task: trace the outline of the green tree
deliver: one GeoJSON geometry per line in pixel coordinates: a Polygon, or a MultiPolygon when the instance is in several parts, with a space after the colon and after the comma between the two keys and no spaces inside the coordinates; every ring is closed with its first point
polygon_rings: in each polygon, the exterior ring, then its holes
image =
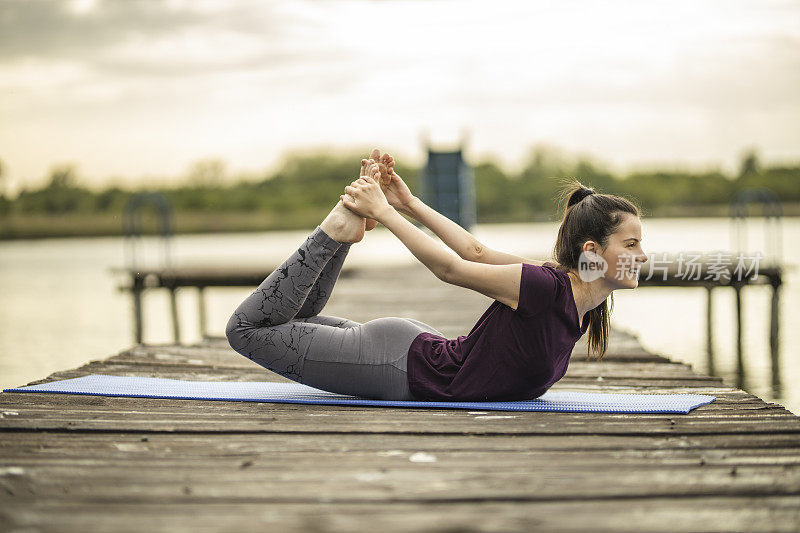
{"type": "Polygon", "coordinates": [[[226,162],[221,159],[211,158],[197,161],[191,165],[186,177],[188,184],[201,187],[210,187],[222,185],[226,177],[226,162]]]}
{"type": "Polygon", "coordinates": [[[506,220],[510,210],[524,210],[525,206],[516,191],[518,183],[511,180],[503,171],[498,164],[492,161],[484,161],[474,166],[476,205],[479,222],[492,222],[506,220]]]}
{"type": "Polygon", "coordinates": [[[739,180],[752,176],[760,174],[760,165],[757,153],[755,149],[751,149],[745,153],[742,159],[738,176],[739,180]]]}
{"type": "Polygon", "coordinates": [[[0,160],[0,216],[4,216],[8,214],[11,210],[11,201],[6,197],[5,192],[5,169],[2,160],[0,160]]]}

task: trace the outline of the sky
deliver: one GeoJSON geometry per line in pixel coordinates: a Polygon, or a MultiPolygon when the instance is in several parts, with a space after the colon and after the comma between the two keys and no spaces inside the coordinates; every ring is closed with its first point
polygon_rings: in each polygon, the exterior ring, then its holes
{"type": "Polygon", "coordinates": [[[765,163],[800,162],[800,3],[796,0],[540,1],[407,0],[403,1],[87,0],[0,0],[0,159],[6,192],[43,184],[54,166],[74,165],[82,182],[93,186],[132,185],[180,179],[197,160],[222,159],[230,176],[258,175],[275,168],[288,153],[380,147],[415,165],[424,162],[426,137],[433,146],[445,149],[462,142],[471,161],[492,157],[511,170],[521,167],[535,145],[553,146],[621,173],[647,168],[719,169],[734,173],[745,150],[756,149],[765,163]]]}

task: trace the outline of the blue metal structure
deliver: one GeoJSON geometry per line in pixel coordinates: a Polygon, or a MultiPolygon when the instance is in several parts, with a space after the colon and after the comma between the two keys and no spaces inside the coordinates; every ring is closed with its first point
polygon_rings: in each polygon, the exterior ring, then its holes
{"type": "Polygon", "coordinates": [[[423,201],[434,209],[468,230],[476,223],[476,205],[474,175],[473,169],[465,162],[461,148],[455,151],[443,152],[438,152],[428,148],[428,160],[420,175],[420,188],[423,201]]]}

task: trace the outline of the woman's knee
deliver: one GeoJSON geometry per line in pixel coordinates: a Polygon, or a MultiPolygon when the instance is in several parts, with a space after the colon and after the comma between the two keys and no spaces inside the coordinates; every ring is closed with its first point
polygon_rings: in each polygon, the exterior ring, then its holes
{"type": "Polygon", "coordinates": [[[275,344],[272,340],[276,329],[287,324],[279,324],[275,326],[259,326],[248,319],[246,315],[241,312],[237,311],[230,318],[226,326],[226,337],[230,346],[239,353],[247,357],[252,359],[252,355],[257,352],[262,353],[267,351],[275,344]]]}
{"type": "Polygon", "coordinates": [[[235,351],[241,355],[267,369],[294,381],[299,381],[302,374],[303,364],[310,340],[314,335],[318,326],[291,321],[288,323],[275,326],[233,328],[228,334],[228,342],[235,351]]]}
{"type": "Polygon", "coordinates": [[[229,344],[233,349],[238,351],[239,347],[244,336],[244,333],[246,329],[245,324],[240,313],[234,313],[230,318],[226,326],[225,334],[229,344]]]}

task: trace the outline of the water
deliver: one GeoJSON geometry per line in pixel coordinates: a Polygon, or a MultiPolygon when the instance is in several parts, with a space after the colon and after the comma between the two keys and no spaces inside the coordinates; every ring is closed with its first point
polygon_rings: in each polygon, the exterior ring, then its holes
{"type": "MultiPolygon", "coordinates": [[[[80,239],[0,242],[0,388],[15,386],[119,352],[133,345],[130,296],[115,289],[122,280],[113,276],[109,268],[124,265],[122,238],[90,238],[80,239]]],[[[616,291],[612,325],[634,333],[649,350],[692,365],[697,371],[706,373],[705,340],[706,291],[702,288],[644,288],[616,291]]],[[[749,392],[779,403],[800,414],[800,364],[794,348],[800,341],[800,319],[790,306],[800,298],[800,269],[787,271],[781,291],[780,340],[781,374],[784,385],[783,397],[772,398],[770,388],[769,326],[770,288],[752,286],[743,290],[745,330],[743,336],[749,392]]],[[[173,259],[176,264],[237,265],[276,265],[283,261],[306,237],[311,230],[249,234],[179,236],[173,240],[173,259]]],[[[646,219],[643,223],[644,252],[710,251],[731,248],[729,219],[646,219]]],[[[472,233],[487,246],[534,259],[544,259],[557,232],[555,223],[478,225],[472,233]]],[[[734,385],[736,368],[735,297],[733,289],[714,290],[716,373],[734,385]]],[[[378,227],[350,251],[347,264],[398,264],[417,260],[386,228],[378,227]]],[[[145,343],[172,341],[167,292],[155,290],[144,298],[145,343]]],[[[222,336],[229,315],[250,290],[245,288],[207,289],[208,333],[222,336]]],[[[183,342],[200,340],[195,290],[186,289],[177,293],[183,342]]],[[[800,218],[786,218],[783,222],[782,248],[786,264],[800,264],[800,251],[788,245],[800,239],[800,218]]],[[[765,252],[763,227],[753,220],[749,225],[747,252],[765,252]]],[[[157,263],[159,248],[156,240],[146,240],[143,247],[146,263],[157,263]]]]}

